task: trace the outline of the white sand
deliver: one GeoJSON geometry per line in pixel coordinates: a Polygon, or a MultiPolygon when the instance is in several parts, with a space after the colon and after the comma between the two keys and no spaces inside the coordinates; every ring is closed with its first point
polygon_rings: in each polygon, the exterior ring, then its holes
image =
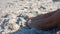
{"type": "Polygon", "coordinates": [[[26,27],[25,28],[22,28],[22,27],[26,26],[25,23],[27,22],[28,19],[27,17],[29,15],[29,16],[35,17],[36,16],[41,14],[44,14],[58,9],[58,8],[60,8],[60,0],[57,0],[57,1],[55,0],[54,2],[53,0],[0,0],[0,34],[9,34],[10,33],[10,34],[51,34],[52,33],[52,31],[54,32],[56,32],[54,31],[55,29],[51,31],[42,31],[42,30],[30,29],[26,27]],[[22,27],[21,26],[22,25],[22,27]],[[22,28],[22,29],[21,28],[22,28]]]}

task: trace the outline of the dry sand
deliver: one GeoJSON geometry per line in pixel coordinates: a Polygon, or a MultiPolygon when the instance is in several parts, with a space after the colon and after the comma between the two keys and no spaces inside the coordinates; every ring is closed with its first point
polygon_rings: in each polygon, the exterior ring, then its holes
{"type": "Polygon", "coordinates": [[[26,24],[27,23],[28,17],[27,16],[31,16],[31,17],[34,17],[41,14],[44,14],[58,9],[58,8],[60,8],[60,0],[0,0],[0,34],[52,34],[52,33],[55,34],[56,31],[58,31],[57,33],[59,32],[58,30],[59,30],[59,28],[53,29],[54,30],[42,31],[42,30],[37,30],[33,28],[29,29],[28,25],[26,24]],[[57,30],[58,29],[58,30],[57,30]]]}

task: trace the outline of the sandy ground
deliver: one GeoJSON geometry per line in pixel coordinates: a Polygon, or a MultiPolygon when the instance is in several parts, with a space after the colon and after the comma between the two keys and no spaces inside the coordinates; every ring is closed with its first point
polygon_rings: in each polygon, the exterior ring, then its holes
{"type": "Polygon", "coordinates": [[[60,32],[59,29],[60,28],[58,28],[51,30],[46,31],[38,30],[33,28],[29,29],[28,25],[26,24],[28,19],[27,15],[28,17],[28,15],[34,17],[38,15],[43,14],[50,12],[51,12],[58,9],[59,7],[60,9],[60,0],[0,0],[0,34],[55,34],[55,32],[58,33],[60,32]]]}

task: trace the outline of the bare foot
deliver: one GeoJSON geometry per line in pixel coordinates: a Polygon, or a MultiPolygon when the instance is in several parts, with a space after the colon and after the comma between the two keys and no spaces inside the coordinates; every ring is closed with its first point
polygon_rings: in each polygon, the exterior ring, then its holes
{"type": "MultiPolygon", "coordinates": [[[[58,12],[60,9],[57,10],[53,12],[42,15],[39,15],[28,20],[28,24],[31,28],[36,28],[36,29],[43,29],[43,30],[48,30],[57,27],[57,23],[59,21],[58,19],[56,20],[57,22],[55,22],[54,20],[50,19],[50,16],[54,15],[56,12],[58,12]],[[49,19],[48,18],[49,18],[49,19]],[[41,20],[42,19],[42,20],[41,20]],[[58,20],[58,21],[57,21],[58,20]]],[[[56,16],[55,16],[56,17],[56,16]]],[[[30,18],[30,17],[29,18],[30,18]]]]}

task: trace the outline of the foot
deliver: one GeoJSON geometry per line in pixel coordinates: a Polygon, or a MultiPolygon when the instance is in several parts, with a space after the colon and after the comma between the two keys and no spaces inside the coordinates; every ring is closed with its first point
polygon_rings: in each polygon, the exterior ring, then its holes
{"type": "MultiPolygon", "coordinates": [[[[31,19],[28,20],[28,24],[31,28],[36,28],[36,29],[43,29],[43,30],[48,30],[48,29],[51,29],[58,25],[55,25],[56,23],[54,22],[53,23],[48,22],[48,24],[46,24],[47,23],[46,20],[47,18],[49,18],[50,16],[54,15],[56,12],[60,10],[56,10],[57,11],[51,12],[51,13],[48,13],[41,16],[41,15],[34,17],[31,19]],[[50,25],[50,26],[48,26],[48,28],[47,27],[43,27],[47,25],[50,25]],[[42,21],[41,18],[43,18],[42,21]],[[51,28],[50,26],[52,26],[51,28]],[[42,23],[42,22],[44,22],[42,23]],[[44,21],[45,21],[45,22],[44,21]],[[44,26],[43,25],[44,25],[44,26]]],[[[47,21],[49,21],[48,19],[47,21]]]]}

